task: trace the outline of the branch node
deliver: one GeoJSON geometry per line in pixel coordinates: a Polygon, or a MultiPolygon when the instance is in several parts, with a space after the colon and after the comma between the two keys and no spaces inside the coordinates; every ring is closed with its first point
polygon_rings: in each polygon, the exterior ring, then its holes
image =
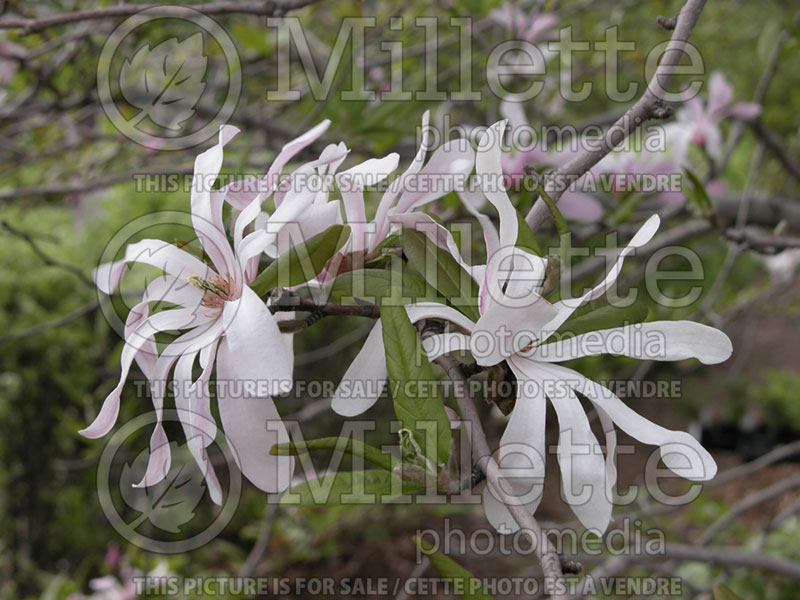
{"type": "Polygon", "coordinates": [[[671,17],[659,16],[657,19],[658,24],[662,26],[665,30],[671,31],[675,29],[677,22],[677,17],[671,17]]]}

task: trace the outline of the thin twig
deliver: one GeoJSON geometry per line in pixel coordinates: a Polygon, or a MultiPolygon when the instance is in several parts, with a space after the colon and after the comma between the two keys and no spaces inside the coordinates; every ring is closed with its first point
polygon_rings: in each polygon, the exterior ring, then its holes
{"type": "Polygon", "coordinates": [[[31,248],[37,256],[39,256],[46,265],[62,269],[71,273],[79,278],[84,284],[94,290],[95,286],[91,279],[77,266],[54,259],[40,248],[36,241],[33,239],[32,235],[13,226],[5,220],[1,220],[0,224],[5,230],[25,241],[31,248]]]}
{"type": "MultiPolygon", "coordinates": [[[[641,98],[619,119],[611,126],[602,141],[599,148],[587,150],[548,176],[546,180],[557,183],[551,190],[551,198],[557,202],[570,183],[575,181],[589,170],[607,155],[626,138],[646,121],[654,116],[654,110],[661,105],[661,90],[665,89],[672,77],[674,68],[683,56],[687,41],[705,4],[705,0],[688,0],[679,13],[674,31],[660,63],[641,98]]],[[[550,213],[541,198],[536,201],[526,217],[527,222],[535,231],[543,224],[550,213]]]]}
{"type": "Polygon", "coordinates": [[[314,3],[320,0],[269,0],[268,2],[254,1],[256,2],[233,1],[214,2],[187,7],[174,5],[146,4],[120,4],[112,6],[82,10],[38,19],[11,16],[0,19],[0,29],[20,29],[23,34],[37,33],[53,27],[77,22],[126,18],[145,10],[150,10],[151,14],[163,17],[177,17],[186,16],[189,8],[207,15],[218,15],[235,13],[265,16],[281,16],[292,10],[298,9],[314,3]]]}

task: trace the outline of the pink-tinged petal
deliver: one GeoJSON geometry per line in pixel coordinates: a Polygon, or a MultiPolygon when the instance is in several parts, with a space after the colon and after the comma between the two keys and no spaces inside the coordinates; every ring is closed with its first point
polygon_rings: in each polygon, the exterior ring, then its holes
{"type": "Polygon", "coordinates": [[[373,246],[386,237],[388,230],[388,223],[387,218],[389,211],[397,197],[406,189],[406,183],[418,173],[422,167],[428,150],[432,142],[429,126],[430,116],[430,111],[424,111],[421,124],[422,138],[420,146],[414,158],[404,173],[390,184],[388,189],[384,192],[376,212],[375,221],[377,228],[373,242],[373,246]]]}
{"type": "Polygon", "coordinates": [[[294,467],[294,458],[290,456],[274,456],[269,453],[274,444],[290,442],[288,433],[270,397],[248,397],[240,393],[247,387],[248,380],[240,376],[241,352],[230,347],[230,339],[225,337],[220,344],[217,355],[217,397],[221,421],[228,445],[242,473],[258,488],[269,493],[279,493],[290,485],[294,467]]]}
{"type": "Polygon", "coordinates": [[[649,242],[655,234],[660,224],[660,218],[656,215],[652,215],[637,232],[626,247],[619,254],[615,263],[611,268],[602,282],[581,296],[576,298],[561,300],[554,304],[559,311],[558,315],[546,327],[546,335],[550,335],[558,329],[577,308],[586,302],[599,298],[607,291],[616,280],[623,266],[625,258],[635,250],[649,242]]]}
{"type": "Polygon", "coordinates": [[[341,210],[341,204],[339,199],[322,204],[315,204],[306,208],[293,225],[282,227],[278,233],[274,246],[267,248],[267,252],[273,259],[287,251],[299,242],[308,240],[324,231],[333,225],[342,223],[341,210]]]}
{"type": "Polygon", "coordinates": [[[503,179],[502,160],[502,144],[506,123],[503,119],[491,126],[482,137],[479,143],[476,159],[476,170],[483,191],[489,201],[497,210],[500,220],[500,241],[503,246],[512,246],[516,244],[518,229],[517,213],[505,190],[503,179]]]}
{"type": "MultiPolygon", "coordinates": [[[[516,358],[511,358],[508,363],[517,378],[517,399],[502,437],[498,451],[498,462],[501,473],[505,480],[504,490],[519,504],[523,504],[529,513],[533,514],[541,501],[544,482],[546,453],[545,436],[546,398],[541,387],[536,381],[530,380],[516,358]]],[[[485,513],[491,524],[501,533],[512,533],[519,530],[519,526],[501,499],[500,494],[487,485],[483,495],[485,513]]]]}
{"type": "Polygon", "coordinates": [[[292,373],[289,361],[285,353],[280,330],[272,314],[262,301],[252,289],[245,287],[240,299],[225,303],[222,315],[225,332],[226,348],[235,359],[231,367],[238,375],[237,379],[248,382],[269,396],[286,393],[292,388],[292,373]]]}
{"type": "Polygon", "coordinates": [[[366,228],[367,221],[363,191],[367,186],[377,184],[384,180],[397,168],[399,157],[395,152],[379,159],[370,159],[348,170],[336,175],[336,181],[343,200],[347,222],[352,231],[352,242],[350,250],[354,252],[362,250],[366,247],[368,232],[366,228]]]}
{"type": "Polygon", "coordinates": [[[108,295],[112,294],[117,287],[125,271],[128,264],[128,260],[123,260],[106,263],[100,265],[93,271],[93,279],[95,284],[100,291],[108,295]]]}
{"type": "MultiPolygon", "coordinates": [[[[142,345],[139,350],[135,355],[135,359],[147,380],[151,380],[155,371],[156,360],[158,353],[154,338],[153,336],[144,340],[142,345]]],[[[130,339],[134,331],[146,320],[149,315],[149,310],[148,301],[145,299],[131,309],[126,319],[124,330],[124,339],[130,339]]]]}
{"type": "Polygon", "coordinates": [[[338,414],[345,417],[353,417],[361,414],[373,406],[382,393],[387,381],[388,375],[385,358],[385,349],[383,343],[381,321],[377,320],[360,351],[343,376],[332,399],[332,409],[338,414]]]}
{"type": "Polygon", "coordinates": [[[156,332],[178,329],[194,319],[194,312],[186,309],[177,309],[160,312],[141,321],[137,327],[129,332],[121,353],[121,374],[117,385],[105,399],[100,411],[94,421],[87,427],[78,432],[83,436],[92,439],[100,437],[108,433],[115,423],[119,410],[119,400],[122,389],[133,361],[138,352],[152,341],[156,332]]]}
{"type": "Polygon", "coordinates": [[[714,71],[711,75],[709,81],[708,114],[712,120],[719,120],[721,111],[731,104],[733,97],[733,89],[731,85],[725,77],[720,71],[714,71]]]}
{"type": "MultiPolygon", "coordinates": [[[[184,359],[183,369],[188,368],[191,376],[191,367],[199,349],[192,348],[184,350],[187,341],[191,342],[195,332],[190,331],[182,335],[168,346],[157,359],[153,376],[150,380],[151,396],[156,416],[156,424],[150,439],[150,453],[145,474],[140,482],[133,487],[149,487],[162,481],[168,473],[171,465],[171,453],[168,440],[163,427],[163,407],[169,372],[177,360],[184,359]]],[[[182,390],[176,392],[176,398],[182,390]]],[[[178,375],[176,371],[176,381],[178,375]]]]}
{"type": "MultiPolygon", "coordinates": [[[[557,455],[562,477],[562,486],[564,497],[571,506],[573,511],[587,529],[594,530],[602,534],[610,523],[613,506],[608,484],[606,466],[602,449],[591,429],[589,421],[579,400],[571,388],[545,378],[534,378],[539,382],[556,411],[559,424],[559,437],[557,455]]],[[[529,375],[536,376],[536,364],[527,363],[529,375]]],[[[524,361],[517,361],[518,366],[524,361]]]]}
{"type": "Polygon", "coordinates": [[[178,360],[174,372],[174,393],[176,409],[183,428],[189,450],[206,481],[212,501],[218,505],[222,504],[222,491],[207,452],[206,448],[216,434],[216,425],[197,409],[204,410],[197,405],[202,403],[202,399],[197,394],[198,390],[192,382],[192,369],[197,353],[182,355],[178,360]]]}
{"type": "Polygon", "coordinates": [[[400,213],[407,212],[446,195],[455,188],[463,188],[475,162],[475,151],[466,139],[456,139],[445,143],[435,151],[428,163],[413,177],[414,184],[410,186],[411,190],[405,192],[401,195],[393,212],[400,213]]]}
{"type": "Polygon", "coordinates": [[[320,154],[319,158],[315,163],[319,165],[317,170],[321,173],[335,174],[339,167],[346,158],[349,152],[346,146],[342,141],[337,144],[330,144],[324,148],[320,154]]]}
{"type": "Polygon", "coordinates": [[[328,128],[331,122],[326,119],[307,132],[284,145],[279,153],[274,160],[264,179],[266,184],[267,194],[274,190],[278,183],[279,177],[285,165],[301,151],[319,138],[328,128]]]}
{"type": "Polygon", "coordinates": [[[718,158],[721,156],[723,149],[722,133],[720,127],[716,125],[709,125],[703,129],[703,143],[701,144],[712,158],[718,158]]]}
{"type": "Polygon", "coordinates": [[[146,239],[127,246],[123,260],[101,265],[94,271],[94,280],[97,286],[103,293],[110,294],[116,289],[127,265],[131,263],[137,263],[148,264],[176,277],[186,278],[190,275],[195,275],[205,278],[210,271],[209,267],[187,252],[161,240],[146,239]]]}
{"type": "Polygon", "coordinates": [[[244,231],[261,213],[261,203],[259,198],[256,198],[237,215],[234,223],[233,240],[233,246],[238,255],[238,250],[244,236],[244,231]]]}
{"type": "Polygon", "coordinates": [[[550,35],[546,35],[559,21],[558,16],[552,13],[546,13],[535,16],[532,20],[527,30],[523,32],[525,41],[533,42],[552,37],[552,32],[550,35]]]}
{"type": "Polygon", "coordinates": [[[220,129],[218,143],[202,153],[195,160],[191,194],[191,212],[193,226],[203,248],[219,271],[229,271],[232,265],[232,255],[223,229],[220,225],[222,218],[221,212],[222,203],[218,201],[212,202],[212,186],[216,180],[222,166],[224,146],[239,132],[238,128],[224,124],[220,129]]]}
{"type": "Polygon", "coordinates": [[[430,361],[434,361],[444,355],[469,350],[469,336],[462,333],[453,332],[434,335],[429,337],[422,342],[423,347],[430,361]]]}
{"type": "Polygon", "coordinates": [[[445,406],[444,409],[449,421],[450,421],[450,425],[451,429],[458,429],[460,425],[461,421],[460,415],[455,411],[449,407],[445,406]]]}
{"type": "Polygon", "coordinates": [[[544,345],[534,350],[530,356],[536,360],[548,362],[560,362],[582,357],[604,354],[622,355],[643,360],[674,361],[695,358],[706,364],[715,364],[726,361],[731,355],[733,350],[731,341],[724,332],[706,325],[690,321],[655,321],[635,324],[616,328],[588,332],[565,340],[561,340],[544,345]]]}
{"type": "Polygon", "coordinates": [[[169,472],[171,465],[171,452],[168,439],[164,430],[161,422],[157,422],[151,435],[149,444],[150,450],[146,471],[141,481],[132,486],[136,488],[144,488],[149,487],[163,481],[169,472]]]}
{"type": "Polygon", "coordinates": [[[558,208],[567,219],[588,223],[594,223],[603,219],[603,206],[595,197],[587,193],[569,190],[567,190],[561,197],[558,203],[558,208]]]}
{"type": "Polygon", "coordinates": [[[233,181],[225,186],[220,191],[223,198],[235,209],[241,211],[250,204],[260,195],[266,196],[268,192],[265,185],[256,177],[251,176],[243,179],[233,181]]]}
{"type": "Polygon", "coordinates": [[[717,466],[713,458],[699,443],[693,436],[686,432],[672,431],[655,424],[636,413],[608,389],[573,370],[549,363],[538,363],[536,367],[541,376],[557,380],[562,380],[577,392],[587,397],[594,405],[603,410],[616,425],[632,437],[646,444],[660,446],[662,459],[667,467],[680,476],[692,480],[701,481],[713,478],[717,471],[717,466]]]}
{"type": "Polygon", "coordinates": [[[728,107],[724,112],[725,115],[744,120],[753,120],[761,114],[762,110],[761,105],[755,102],[740,102],[728,107]]]}

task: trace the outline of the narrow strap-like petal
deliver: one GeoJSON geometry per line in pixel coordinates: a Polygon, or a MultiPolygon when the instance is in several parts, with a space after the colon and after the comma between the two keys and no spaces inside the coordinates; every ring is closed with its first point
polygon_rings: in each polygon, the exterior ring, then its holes
{"type": "Polygon", "coordinates": [[[573,370],[549,363],[537,363],[537,370],[547,377],[557,380],[562,380],[573,389],[587,397],[593,404],[603,410],[616,425],[632,437],[646,444],[659,446],[662,459],[667,467],[683,478],[700,481],[712,479],[718,470],[713,458],[692,435],[686,432],[668,430],[648,420],[635,412],[608,389],[573,370]]]}
{"type": "Polygon", "coordinates": [[[732,343],[724,332],[706,325],[690,321],[657,321],[634,324],[616,328],[588,332],[568,339],[552,342],[537,348],[530,355],[536,360],[550,362],[561,362],[578,358],[603,354],[622,355],[643,360],[674,361],[695,358],[706,364],[715,364],[726,361],[732,354],[732,343]]]}

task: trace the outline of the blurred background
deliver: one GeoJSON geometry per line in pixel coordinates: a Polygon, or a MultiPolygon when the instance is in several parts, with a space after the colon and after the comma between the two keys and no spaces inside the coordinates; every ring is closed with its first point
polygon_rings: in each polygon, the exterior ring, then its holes
{"type": "MultiPolygon", "coordinates": [[[[225,170],[262,174],[279,147],[324,118],[332,121],[323,143],[345,141],[352,151],[346,165],[397,149],[406,165],[416,150],[415,129],[428,108],[434,122],[484,126],[501,117],[500,99],[489,92],[485,69],[487,54],[504,40],[527,35],[501,16],[553,14],[552,31],[571,25],[575,39],[602,40],[607,27],[619,26],[620,39],[636,41],[636,49],[620,55],[619,86],[646,81],[643,67],[648,50],[671,34],[657,23],[657,16],[675,16],[683,3],[653,0],[520,2],[505,6],[490,0],[411,1],[405,2],[323,0],[290,12],[303,26],[311,58],[321,74],[333,51],[343,17],[376,17],[364,40],[366,65],[355,64],[348,51],[332,75],[330,95],[318,100],[304,83],[296,51],[289,72],[278,68],[276,28],[268,26],[269,4],[242,2],[256,9],[221,11],[210,16],[235,46],[235,64],[222,34],[193,38],[200,20],[162,18],[120,35],[115,42],[125,58],[113,57],[106,64],[124,74],[105,91],[98,64],[123,17],[60,22],[38,29],[42,20],[80,10],[112,7],[114,2],[0,1],[0,398],[0,595],[5,598],[65,598],[73,594],[132,598],[131,573],[172,573],[185,577],[245,574],[255,576],[409,577],[427,572],[415,563],[414,533],[428,527],[442,532],[445,520],[468,531],[488,527],[480,506],[277,508],[245,480],[237,512],[219,536],[192,552],[162,555],[139,548],[112,529],[98,501],[97,469],[106,440],[88,441],[76,433],[92,419],[117,380],[122,339],[107,318],[107,309],[125,316],[125,300],[102,306],[90,277],[111,237],[134,218],[161,210],[188,211],[188,191],[181,182],[143,176],[190,173],[195,154],[213,142],[132,137],[119,123],[129,123],[141,105],[125,89],[125,77],[142,83],[135,52],[172,37],[181,43],[160,51],[204,70],[200,100],[184,114],[151,112],[150,120],[178,137],[215,119],[233,89],[237,98],[225,119],[243,130],[226,150],[225,170]],[[424,90],[426,51],[438,45],[438,82],[441,90],[456,90],[463,78],[461,58],[469,56],[474,89],[484,92],[482,100],[342,100],[354,71],[367,72],[367,87],[378,90],[402,74],[405,90],[424,90]],[[282,89],[291,75],[301,91],[299,100],[268,100],[268,91],[282,89]],[[471,17],[472,44],[464,47],[449,17],[471,17]],[[405,59],[396,62],[379,45],[388,39],[403,44],[405,59]],[[413,22],[435,16],[436,40],[413,22]],[[407,26],[393,30],[389,17],[402,17],[407,26]],[[110,116],[108,100],[122,112],[110,116]]],[[[669,211],[665,231],[690,221],[707,223],[679,239],[703,259],[702,280],[669,282],[661,288],[676,295],[689,285],[702,285],[702,295],[688,307],[667,308],[646,300],[643,263],[632,259],[623,274],[624,286],[641,288],[651,318],[694,318],[722,328],[734,339],[734,358],[712,370],[691,362],[646,364],[614,356],[584,359],[579,368],[593,379],[680,382],[677,397],[626,398],[639,412],[666,426],[693,430],[719,460],[722,476],[688,506],[663,512],[644,499],[619,511],[637,518],[641,531],[658,527],[671,542],[693,544],[726,515],[733,515],[712,537],[713,544],[800,563],[800,467],[797,462],[800,403],[798,251],[764,245],[747,248],[720,234],[722,223],[735,221],[740,199],[753,197],[751,217],[776,236],[796,233],[800,211],[800,54],[796,2],[708,2],[691,37],[704,59],[707,75],[720,70],[733,87],[733,101],[758,101],[764,109],[754,122],[725,120],[720,127],[731,148],[724,165],[694,149],[692,171],[703,181],[716,211],[706,208],[696,194],[669,211]],[[766,490],[766,498],[742,507],[741,500],[766,490]]],[[[652,563],[633,560],[616,567],[619,573],[669,572],[685,577],[685,597],[694,597],[722,579],[743,598],[796,599],[797,581],[789,575],[697,559],[652,563]]],[[[582,51],[574,56],[574,82],[592,81],[596,90],[584,102],[559,102],[554,89],[524,106],[528,120],[536,125],[609,125],[628,105],[606,99],[602,54],[582,51]]],[[[329,319],[295,337],[296,377],[304,380],[337,381],[359,348],[369,324],[353,319],[329,319]]],[[[628,240],[642,211],[607,193],[600,223],[575,225],[580,244],[593,246],[615,228],[628,240]]],[[[305,439],[338,433],[343,420],[328,409],[324,398],[280,399],[280,414],[301,421],[305,439]]],[[[478,576],[536,575],[534,559],[513,555],[453,556],[478,576]]],[[[536,516],[555,527],[567,526],[574,517],[554,492],[548,495],[536,516]]],[[[119,425],[148,410],[149,403],[129,382],[123,394],[119,425]]],[[[643,459],[639,455],[619,457],[620,485],[642,485],[643,459]]],[[[503,417],[481,404],[493,441],[502,433],[503,417]]],[[[457,221],[462,210],[456,198],[447,196],[435,209],[457,221]]],[[[131,461],[147,446],[145,432],[124,442],[131,461]]],[[[205,497],[194,511],[210,520],[219,509],[205,497]]],[[[392,406],[386,401],[373,408],[373,417],[390,420],[392,406]]],[[[672,257],[660,268],[684,271],[684,261],[672,257]]],[[[525,213],[533,198],[523,192],[514,198],[525,213]]],[[[390,433],[374,432],[371,443],[393,443],[390,433]]],[[[164,228],[165,235],[180,239],[180,226],[164,228]]],[[[605,557],[581,558],[588,570],[605,557]]],[[[586,270],[583,281],[593,282],[600,274],[586,270]]],[[[548,490],[559,489],[554,467],[548,490]]]]}

